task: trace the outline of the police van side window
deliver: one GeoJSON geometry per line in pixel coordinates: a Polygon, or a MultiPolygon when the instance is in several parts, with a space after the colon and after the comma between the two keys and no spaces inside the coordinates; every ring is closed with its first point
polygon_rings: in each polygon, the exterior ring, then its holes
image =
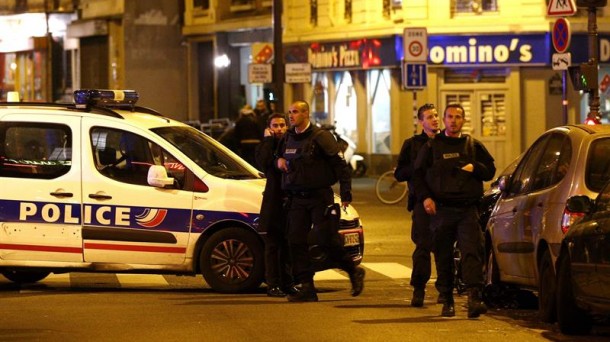
{"type": "Polygon", "coordinates": [[[72,147],[72,135],[69,126],[56,124],[2,122],[0,126],[0,177],[51,179],[59,177],[67,173],[71,169],[72,147]]]}
{"type": "Polygon", "coordinates": [[[176,179],[180,188],[184,187],[185,168],[182,164],[166,151],[156,144],[140,136],[130,132],[102,127],[96,127],[91,130],[91,140],[96,169],[105,176],[121,182],[139,185],[148,185],[147,178],[149,168],[153,165],[163,165],[168,171],[168,175],[176,179]]]}

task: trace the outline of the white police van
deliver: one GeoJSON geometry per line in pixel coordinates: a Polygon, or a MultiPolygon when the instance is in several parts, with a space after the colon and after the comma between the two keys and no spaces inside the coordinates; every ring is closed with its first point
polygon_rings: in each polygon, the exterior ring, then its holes
{"type": "MultiPolygon", "coordinates": [[[[14,282],[34,282],[44,279],[49,273],[88,272],[183,274],[192,275],[201,273],[212,289],[223,292],[241,292],[260,286],[264,278],[263,241],[256,227],[265,180],[258,171],[212,138],[187,125],[163,116],[149,109],[136,106],[138,95],[135,91],[76,90],[74,104],[0,103],[0,273],[14,282]]],[[[364,243],[362,226],[355,210],[350,206],[342,218],[341,225],[346,247],[357,262],[361,261],[364,243]]]]}

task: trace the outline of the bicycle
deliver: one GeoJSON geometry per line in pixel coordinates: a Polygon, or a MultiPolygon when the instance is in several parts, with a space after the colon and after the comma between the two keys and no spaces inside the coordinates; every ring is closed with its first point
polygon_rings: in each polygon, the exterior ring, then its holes
{"type": "Polygon", "coordinates": [[[395,179],[394,174],[394,170],[389,170],[381,175],[376,182],[375,188],[375,192],[377,197],[382,203],[387,204],[395,204],[401,201],[407,196],[408,192],[408,187],[406,182],[400,182],[395,179]]]}

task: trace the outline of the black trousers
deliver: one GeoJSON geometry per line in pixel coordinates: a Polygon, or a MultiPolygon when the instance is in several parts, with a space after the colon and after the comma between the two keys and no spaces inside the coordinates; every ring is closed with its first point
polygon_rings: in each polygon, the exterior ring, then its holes
{"type": "Polygon", "coordinates": [[[415,249],[412,255],[413,266],[410,284],[416,289],[424,289],[431,276],[431,255],[434,244],[433,235],[430,226],[430,216],[426,213],[422,202],[417,202],[414,206],[412,215],[411,238],[415,245],[415,249]]]}
{"type": "Polygon", "coordinates": [[[282,223],[277,222],[270,225],[267,233],[264,238],[265,244],[265,276],[266,282],[269,287],[276,287],[278,286],[284,288],[293,284],[292,274],[290,266],[288,242],[286,238],[286,231],[285,220],[284,217],[276,219],[282,223]]]}
{"type": "MultiPolygon", "coordinates": [[[[313,282],[314,270],[309,252],[308,235],[312,228],[312,225],[323,225],[327,219],[324,214],[327,207],[334,203],[334,195],[332,189],[321,189],[290,196],[287,215],[288,223],[288,238],[290,249],[292,269],[295,283],[300,283],[313,282]]],[[[330,267],[339,268],[349,273],[353,272],[355,265],[352,260],[344,249],[342,245],[333,244],[329,244],[330,248],[326,264],[330,267]]]]}
{"type": "Polygon", "coordinates": [[[461,254],[461,261],[462,279],[467,287],[478,287],[483,285],[484,236],[480,228],[478,207],[474,205],[463,207],[450,207],[437,205],[437,213],[431,216],[431,229],[434,235],[434,247],[436,260],[437,276],[436,287],[439,293],[452,293],[454,285],[453,269],[454,257],[453,249],[456,241],[461,254]]]}

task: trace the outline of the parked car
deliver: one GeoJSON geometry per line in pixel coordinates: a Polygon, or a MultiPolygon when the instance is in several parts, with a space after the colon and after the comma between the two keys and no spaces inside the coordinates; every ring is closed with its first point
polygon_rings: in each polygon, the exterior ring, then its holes
{"type": "Polygon", "coordinates": [[[516,168],[523,155],[520,155],[507,166],[498,176],[495,180],[491,182],[490,186],[484,193],[479,206],[480,212],[480,216],[479,221],[482,229],[485,230],[490,216],[496,203],[500,196],[501,192],[499,188],[499,182],[501,178],[510,176],[516,168]]]}
{"type": "Polygon", "coordinates": [[[527,149],[512,175],[500,178],[499,186],[501,193],[488,221],[486,233],[491,246],[487,264],[487,280],[490,286],[506,284],[521,288],[538,290],[538,305],[540,316],[544,321],[551,322],[556,319],[556,286],[556,276],[555,264],[565,232],[576,214],[564,210],[567,199],[575,195],[596,196],[610,177],[610,125],[569,125],[554,128],[546,132],[527,149]]]}
{"type": "Polygon", "coordinates": [[[562,242],[556,266],[557,272],[557,318],[561,332],[565,334],[586,334],[591,330],[594,316],[601,315],[610,320],[610,183],[608,183],[594,200],[585,195],[573,196],[567,202],[566,211],[576,214],[580,213],[585,217],[570,226],[562,242]]]}
{"type": "MultiPolygon", "coordinates": [[[[194,128],[166,117],[150,109],[136,106],[139,95],[134,91],[77,90],[74,104],[16,103],[0,103],[0,253],[0,273],[14,282],[33,282],[43,279],[51,272],[111,272],[201,275],[213,289],[223,292],[242,292],[258,287],[264,279],[263,233],[258,230],[258,221],[265,181],[257,170],[214,139],[194,128]]],[[[363,231],[360,219],[354,208],[349,205],[340,222],[345,247],[356,262],[361,262],[364,245],[363,231]]]]}

